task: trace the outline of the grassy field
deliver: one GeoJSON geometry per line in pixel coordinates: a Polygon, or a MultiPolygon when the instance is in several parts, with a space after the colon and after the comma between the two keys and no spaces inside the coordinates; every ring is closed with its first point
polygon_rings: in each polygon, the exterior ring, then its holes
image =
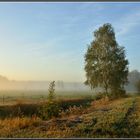
{"type": "MultiPolygon", "coordinates": [[[[0,91],[0,105],[12,105],[18,103],[16,102],[21,102],[36,103],[40,102],[45,101],[48,95],[48,91],[36,91],[38,90],[32,91],[21,90],[17,91],[13,90],[12,91],[8,90],[6,91],[0,91]]],[[[93,92],[87,91],[88,92],[80,91],[57,91],[55,94],[57,99],[79,99],[80,97],[80,99],[92,97],[96,94],[91,93],[93,92]]]]}
{"type": "Polygon", "coordinates": [[[0,107],[0,137],[25,138],[71,138],[75,137],[80,138],[123,138],[130,137],[128,138],[136,137],[140,137],[140,96],[134,96],[123,98],[112,100],[104,99],[100,99],[96,100],[96,99],[88,95],[88,96],[81,93],[74,96],[71,95],[62,97],[62,94],[59,98],[60,104],[62,108],[59,117],[51,118],[53,119],[43,120],[38,116],[37,109],[41,104],[41,102],[37,102],[28,104],[24,102],[18,102],[15,104],[10,105],[6,104],[0,107]]]}

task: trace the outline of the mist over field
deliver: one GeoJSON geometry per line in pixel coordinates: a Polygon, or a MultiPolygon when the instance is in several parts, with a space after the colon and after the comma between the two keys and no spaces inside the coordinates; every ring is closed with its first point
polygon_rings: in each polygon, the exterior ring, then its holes
{"type": "Polygon", "coordinates": [[[91,138],[140,138],[140,54],[139,56],[140,48],[140,3],[132,2],[106,2],[55,2],[21,2],[23,3],[15,2],[2,2],[0,5],[0,95],[0,138],[91,138]]]}
{"type": "MultiPolygon", "coordinates": [[[[0,82],[0,90],[40,90],[45,91],[43,90],[47,91],[49,87],[49,83],[52,81],[7,81],[3,82],[0,82]]],[[[91,89],[89,87],[84,85],[83,83],[73,82],[61,82],[61,84],[58,80],[58,83],[56,80],[56,91],[86,91],[91,89]]]]}
{"type": "MultiPolygon", "coordinates": [[[[22,81],[8,80],[8,78],[3,76],[0,76],[0,90],[23,90],[28,91],[33,90],[33,91],[37,90],[44,91],[48,91],[49,85],[51,81],[22,81]]],[[[83,83],[81,82],[68,82],[60,81],[56,81],[56,91],[83,91],[91,91],[91,89],[83,83]]],[[[132,71],[131,71],[128,76],[128,83],[125,87],[126,91],[129,92],[136,92],[136,89],[135,84],[140,77],[140,72],[139,72],[136,70],[132,71]]],[[[98,92],[101,91],[101,88],[96,88],[92,91],[94,92],[98,92]]]]}

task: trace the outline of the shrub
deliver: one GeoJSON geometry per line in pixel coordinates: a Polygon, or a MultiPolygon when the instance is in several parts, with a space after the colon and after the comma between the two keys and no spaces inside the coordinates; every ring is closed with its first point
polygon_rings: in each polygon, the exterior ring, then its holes
{"type": "Polygon", "coordinates": [[[36,104],[32,104],[20,103],[16,103],[16,104],[10,107],[11,108],[10,115],[11,116],[15,117],[16,115],[16,117],[27,116],[29,117],[30,115],[30,117],[35,114],[37,114],[37,110],[38,112],[37,107],[41,105],[36,104]]]}
{"type": "Polygon", "coordinates": [[[109,93],[109,98],[112,99],[120,98],[121,97],[126,97],[126,91],[123,89],[116,89],[118,90],[114,90],[110,95],[109,93]]]}
{"type": "Polygon", "coordinates": [[[46,102],[40,109],[39,107],[39,114],[40,118],[42,118],[44,120],[50,119],[54,117],[58,117],[61,110],[59,109],[61,109],[58,103],[54,101],[50,101],[46,102]]]}

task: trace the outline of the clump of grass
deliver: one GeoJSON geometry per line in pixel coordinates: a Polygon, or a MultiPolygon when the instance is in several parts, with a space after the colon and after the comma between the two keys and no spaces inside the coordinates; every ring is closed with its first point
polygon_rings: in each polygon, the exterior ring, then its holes
{"type": "Polygon", "coordinates": [[[15,131],[19,131],[21,129],[26,129],[30,127],[35,127],[39,125],[41,121],[38,117],[34,116],[30,117],[32,118],[25,117],[21,117],[9,118],[3,119],[5,120],[0,120],[0,130],[1,134],[0,132],[0,137],[11,137],[9,136],[13,134],[11,133],[15,133],[15,131]]]}
{"type": "Polygon", "coordinates": [[[37,115],[38,114],[37,109],[38,106],[40,106],[40,104],[28,104],[24,102],[20,102],[18,100],[16,104],[11,106],[11,111],[10,116],[13,117],[19,117],[26,116],[31,117],[31,116],[36,114],[37,115]]]}
{"type": "Polygon", "coordinates": [[[63,117],[66,116],[73,114],[71,115],[78,115],[79,113],[79,115],[83,113],[83,111],[85,111],[83,107],[84,106],[75,106],[71,107],[71,105],[69,108],[64,111],[65,110],[61,111],[60,115],[63,117]]]}

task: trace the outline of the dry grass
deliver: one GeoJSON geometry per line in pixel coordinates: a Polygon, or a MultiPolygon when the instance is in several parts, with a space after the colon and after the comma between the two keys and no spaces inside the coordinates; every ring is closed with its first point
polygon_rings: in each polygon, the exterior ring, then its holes
{"type": "Polygon", "coordinates": [[[3,119],[5,120],[0,120],[0,133],[1,131],[0,136],[2,137],[6,136],[6,137],[10,135],[13,132],[17,131],[21,129],[26,129],[30,127],[36,127],[40,124],[41,120],[35,116],[34,116],[30,118],[24,117],[20,118],[20,117],[13,118],[3,119]]]}
{"type": "Polygon", "coordinates": [[[105,137],[109,138],[110,137],[121,137],[125,136],[127,137],[131,137],[135,135],[138,137],[140,136],[140,98],[137,97],[136,100],[133,98],[126,98],[114,100],[111,101],[102,99],[91,103],[91,106],[87,108],[83,108],[82,106],[77,107],[75,106],[69,108],[66,112],[62,112],[61,117],[59,118],[55,118],[48,121],[43,121],[39,118],[35,116],[29,117],[21,117],[9,118],[2,120],[0,120],[0,137],[24,137],[28,138],[32,137],[49,138],[66,138],[71,137],[69,138],[76,137],[98,137],[100,138],[105,137]]]}

